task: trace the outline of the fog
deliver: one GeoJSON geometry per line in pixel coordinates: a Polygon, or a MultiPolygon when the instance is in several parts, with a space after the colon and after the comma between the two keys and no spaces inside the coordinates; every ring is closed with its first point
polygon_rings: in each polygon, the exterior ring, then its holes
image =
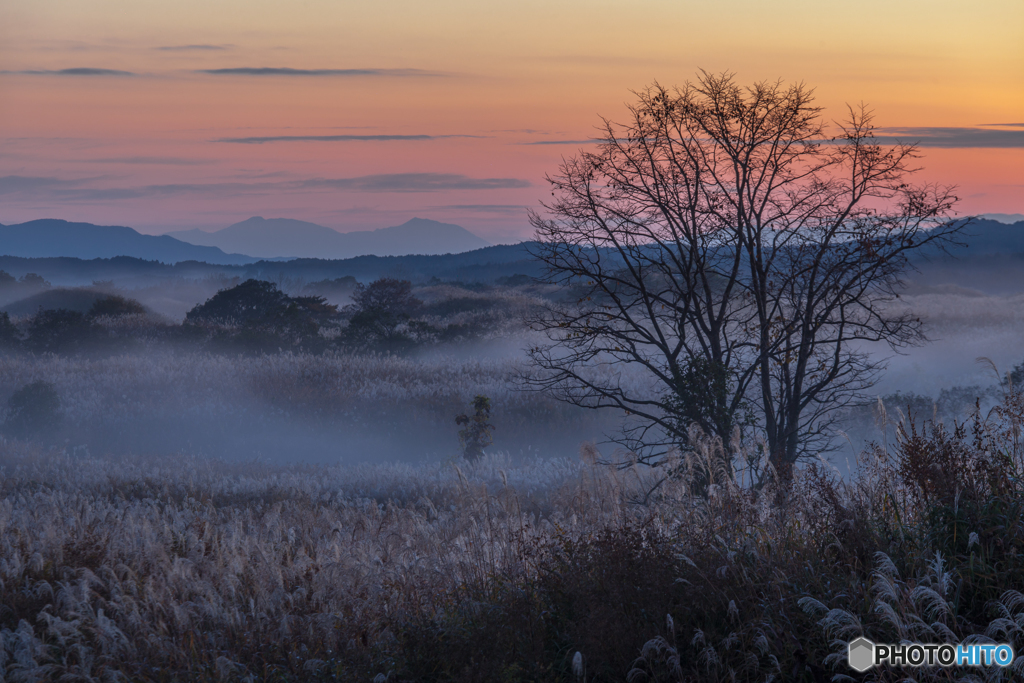
{"type": "MultiPolygon", "coordinates": [[[[278,464],[449,461],[462,454],[455,417],[468,411],[475,395],[491,399],[492,451],[526,459],[575,453],[581,442],[598,440],[619,417],[560,404],[541,394],[517,391],[510,377],[524,368],[522,314],[537,301],[527,292],[489,288],[484,293],[447,285],[416,288],[424,325],[469,332],[457,341],[424,343],[399,352],[349,349],[330,342],[339,332],[326,328],[317,351],[287,347],[255,350],[209,335],[208,329],[181,327],[186,312],[223,289],[238,285],[237,279],[174,280],[128,288],[102,282],[76,288],[45,288],[8,294],[5,307],[26,338],[20,350],[0,350],[0,425],[10,417],[9,401],[17,390],[37,381],[53,385],[61,403],[58,418],[30,437],[39,445],[95,455],[194,455],[239,461],[259,460],[278,464]],[[33,311],[43,308],[72,310],[85,315],[94,303],[112,294],[144,304],[145,314],[95,318],[94,325],[103,329],[103,342],[54,353],[27,352],[33,311]]],[[[341,308],[351,303],[352,280],[327,283],[281,282],[281,290],[295,296],[318,294],[341,308]]]]}
{"type": "MultiPolygon", "coordinates": [[[[75,289],[46,288],[6,294],[2,303],[23,326],[28,312],[43,306],[87,309],[97,299],[112,293],[138,300],[146,307],[146,315],[102,321],[113,339],[134,340],[96,352],[48,353],[1,352],[0,359],[0,408],[19,388],[36,381],[50,382],[61,399],[59,421],[32,439],[43,445],[99,455],[195,455],[233,460],[285,463],[435,462],[453,460],[461,454],[455,415],[469,411],[474,395],[488,396],[492,406],[493,444],[487,449],[517,458],[573,456],[583,442],[595,441],[609,456],[624,417],[621,410],[592,411],[563,404],[544,394],[521,391],[511,376],[528,368],[524,348],[537,341],[523,327],[521,317],[539,302],[538,291],[434,285],[415,288],[431,325],[480,328],[472,339],[423,345],[400,353],[380,355],[331,347],[315,353],[285,349],[269,353],[253,353],[183,341],[168,335],[192,307],[237,282],[237,277],[145,283],[129,288],[101,282],[75,289]]],[[[883,437],[875,416],[878,396],[898,416],[911,396],[918,417],[936,415],[947,421],[967,419],[977,397],[985,408],[996,400],[1000,378],[1024,360],[1024,293],[988,292],[920,277],[896,305],[923,319],[928,342],[896,352],[879,346],[867,350],[888,365],[863,406],[845,413],[836,460],[846,461],[853,452],[883,437]]],[[[351,303],[351,281],[323,290],[329,302],[343,307],[351,303]]],[[[309,282],[281,282],[282,290],[296,296],[310,292],[309,282]]],[[[628,381],[644,383],[642,371],[628,366],[620,369],[628,381]]]]}
{"type": "Polygon", "coordinates": [[[935,396],[942,390],[953,386],[988,385],[997,381],[989,364],[976,362],[980,358],[989,358],[1002,375],[1024,360],[1024,295],[1016,294],[999,296],[951,287],[947,291],[903,296],[905,307],[922,318],[928,340],[920,346],[889,357],[888,369],[875,389],[880,395],[900,391],[935,396]]]}

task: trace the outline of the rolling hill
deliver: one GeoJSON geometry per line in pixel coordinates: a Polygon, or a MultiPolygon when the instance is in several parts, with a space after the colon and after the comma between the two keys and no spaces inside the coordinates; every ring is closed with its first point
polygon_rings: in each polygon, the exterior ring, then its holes
{"type": "Polygon", "coordinates": [[[54,219],[41,219],[14,225],[0,225],[0,255],[33,258],[73,257],[83,259],[110,258],[124,256],[171,264],[186,261],[201,261],[213,264],[240,265],[251,263],[258,260],[238,253],[227,253],[216,247],[195,245],[167,236],[144,235],[127,226],[104,226],[54,219]]]}
{"type": "Polygon", "coordinates": [[[317,224],[291,219],[254,217],[214,232],[192,230],[167,233],[170,237],[197,245],[216,247],[227,252],[239,252],[261,258],[302,258],[343,259],[366,255],[399,256],[414,254],[435,255],[464,252],[489,246],[489,243],[460,226],[426,219],[414,218],[399,226],[374,230],[342,233],[317,224]]]}

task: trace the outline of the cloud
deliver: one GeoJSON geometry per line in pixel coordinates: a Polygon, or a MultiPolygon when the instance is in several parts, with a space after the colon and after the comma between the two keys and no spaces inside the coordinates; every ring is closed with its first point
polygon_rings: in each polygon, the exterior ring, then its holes
{"type": "Polygon", "coordinates": [[[212,160],[204,159],[191,159],[167,157],[132,156],[132,157],[97,158],[80,160],[89,163],[127,164],[138,165],[178,165],[183,166],[200,165],[212,163],[212,160]]]}
{"type": "Polygon", "coordinates": [[[371,192],[429,192],[451,190],[473,190],[514,189],[530,187],[529,181],[511,178],[472,178],[459,174],[425,173],[406,173],[402,174],[386,174],[337,179],[313,179],[300,181],[300,186],[312,189],[316,188],[366,191],[371,192]]]}
{"type": "MultiPolygon", "coordinates": [[[[1024,148],[1024,130],[995,130],[989,128],[998,126],[1005,128],[1019,127],[1024,129],[1024,124],[986,124],[986,127],[893,127],[876,129],[875,142],[883,145],[904,143],[916,145],[923,148],[1024,148]]],[[[602,140],[543,140],[515,143],[520,145],[537,146],[562,145],[579,145],[600,144],[602,140]]]]}
{"type": "Polygon", "coordinates": [[[231,49],[233,45],[194,44],[193,44],[185,45],[161,46],[152,48],[159,51],[219,51],[231,49]]]}
{"type": "Polygon", "coordinates": [[[78,76],[135,76],[136,74],[126,71],[102,68],[84,67],[76,67],[57,70],[39,70],[5,71],[1,73],[29,75],[55,75],[78,76]]]}
{"type": "Polygon", "coordinates": [[[483,136],[465,135],[441,135],[437,136],[421,134],[409,135],[372,134],[368,135],[297,135],[231,138],[224,138],[213,140],[213,142],[220,142],[250,144],[260,144],[272,142],[304,141],[323,142],[368,141],[415,141],[454,138],[477,138],[483,136]]]}
{"type": "Polygon", "coordinates": [[[995,123],[993,124],[980,124],[981,126],[988,127],[1009,127],[1024,128],[1024,123],[995,123]]]}
{"type": "Polygon", "coordinates": [[[281,183],[206,183],[153,185],[124,188],[99,188],[82,186],[95,182],[97,178],[89,178],[70,180],[48,177],[6,176],[0,178],[0,195],[18,195],[40,197],[52,200],[83,201],[96,201],[134,199],[153,197],[195,194],[240,194],[268,192],[284,189],[281,183]]]}
{"type": "Polygon", "coordinates": [[[96,179],[65,180],[56,178],[13,176],[0,177],[0,194],[43,197],[51,200],[92,202],[97,201],[112,201],[177,196],[215,196],[301,193],[325,191],[348,191],[405,193],[471,190],[516,189],[530,187],[529,181],[515,178],[474,178],[459,174],[424,173],[370,175],[348,178],[315,178],[274,182],[235,182],[167,184],[116,188],[81,187],[96,179]]]}
{"type": "Polygon", "coordinates": [[[587,140],[547,140],[515,143],[522,145],[571,145],[594,144],[598,144],[602,141],[598,140],[589,139],[587,140]]]}
{"type": "Polygon", "coordinates": [[[1024,148],[1024,130],[995,130],[984,128],[946,127],[892,127],[876,129],[875,143],[884,144],[894,144],[901,143],[914,144],[923,148],[1024,148]]]}
{"type": "Polygon", "coordinates": [[[152,185],[124,188],[56,188],[52,194],[59,200],[88,202],[99,201],[116,201],[138,199],[148,199],[156,197],[197,196],[256,195],[282,191],[281,185],[273,183],[219,183],[197,184],[175,184],[152,185]]]}
{"type": "Polygon", "coordinates": [[[524,212],[529,207],[525,205],[478,204],[455,204],[453,205],[445,205],[433,207],[440,210],[449,210],[466,211],[486,213],[509,214],[519,214],[524,212]]]}
{"type": "Polygon", "coordinates": [[[73,186],[84,181],[72,181],[50,177],[40,177],[9,175],[0,177],[0,195],[27,193],[36,193],[42,190],[50,190],[73,186]]]}
{"type": "Polygon", "coordinates": [[[325,76],[348,77],[361,77],[365,76],[378,77],[433,77],[447,75],[440,72],[404,68],[400,69],[381,69],[377,68],[361,69],[305,69],[258,67],[236,67],[228,68],[197,70],[196,73],[216,75],[275,76],[321,77],[325,76]]]}
{"type": "Polygon", "coordinates": [[[560,55],[538,54],[530,59],[548,64],[553,63],[559,63],[573,65],[596,66],[618,68],[629,66],[648,66],[672,64],[674,60],[669,60],[662,58],[639,57],[634,55],[614,54],[564,54],[560,55]]]}

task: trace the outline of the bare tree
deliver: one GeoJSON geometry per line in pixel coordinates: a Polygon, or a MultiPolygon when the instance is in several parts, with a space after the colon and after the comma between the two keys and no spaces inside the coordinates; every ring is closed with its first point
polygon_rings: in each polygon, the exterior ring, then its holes
{"type": "Polygon", "coordinates": [[[914,249],[950,243],[965,223],[950,218],[955,199],[948,187],[909,185],[917,150],[911,145],[884,146],[873,143],[871,113],[859,107],[829,136],[811,90],[800,84],[759,83],[744,89],[729,75],[702,74],[695,82],[671,91],[656,84],[638,94],[627,125],[604,120],[597,150],[564,160],[557,174],[548,177],[554,199],[530,217],[538,238],[534,253],[548,268],[548,281],[570,287],[575,300],[550,307],[531,322],[549,341],[530,350],[537,369],[526,381],[578,406],[623,408],[635,417],[625,442],[643,458],[656,458],[671,446],[686,446],[691,423],[728,443],[739,428],[751,427],[763,434],[773,466],[786,479],[801,456],[827,447],[836,410],[862,397],[882,367],[865,353],[864,344],[881,341],[896,349],[923,340],[920,321],[892,307],[914,249]],[[650,384],[640,389],[621,375],[622,362],[642,369],[650,384]]]}

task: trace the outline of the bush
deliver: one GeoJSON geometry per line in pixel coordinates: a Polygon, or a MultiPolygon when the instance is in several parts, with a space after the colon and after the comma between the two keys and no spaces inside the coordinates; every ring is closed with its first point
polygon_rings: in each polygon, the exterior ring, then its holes
{"type": "Polygon", "coordinates": [[[59,423],[60,398],[53,384],[43,381],[37,381],[26,385],[15,391],[8,401],[8,412],[4,427],[5,431],[13,436],[25,438],[42,434],[48,430],[53,430],[59,423]]]}
{"type": "Polygon", "coordinates": [[[84,314],[64,309],[40,310],[29,323],[26,345],[30,351],[41,353],[58,353],[80,351],[98,341],[102,336],[102,330],[95,325],[84,314]]]}
{"type": "Polygon", "coordinates": [[[495,281],[497,285],[507,287],[519,287],[526,286],[537,283],[537,279],[531,276],[517,273],[510,276],[499,277],[495,281]]]}
{"type": "Polygon", "coordinates": [[[7,312],[0,312],[0,349],[10,349],[15,347],[20,343],[20,338],[17,327],[11,321],[7,312]]]}
{"type": "Polygon", "coordinates": [[[48,288],[52,285],[40,275],[33,273],[27,273],[20,278],[19,282],[26,287],[37,288],[48,288]]]}
{"type": "Polygon", "coordinates": [[[130,299],[117,295],[109,295],[94,302],[86,315],[90,318],[105,317],[117,317],[131,315],[140,315],[146,312],[145,307],[136,300],[130,299]]]}
{"type": "Polygon", "coordinates": [[[342,300],[349,298],[356,288],[358,284],[357,280],[352,276],[346,276],[330,280],[326,279],[305,284],[301,289],[301,294],[308,296],[319,296],[327,299],[342,300]]]}
{"type": "Polygon", "coordinates": [[[491,433],[494,426],[489,424],[491,408],[489,399],[482,395],[476,395],[471,406],[475,412],[472,416],[465,414],[458,415],[455,419],[456,424],[464,427],[459,432],[459,440],[463,450],[464,457],[471,462],[478,460],[484,455],[483,449],[490,445],[493,441],[491,433]]]}

